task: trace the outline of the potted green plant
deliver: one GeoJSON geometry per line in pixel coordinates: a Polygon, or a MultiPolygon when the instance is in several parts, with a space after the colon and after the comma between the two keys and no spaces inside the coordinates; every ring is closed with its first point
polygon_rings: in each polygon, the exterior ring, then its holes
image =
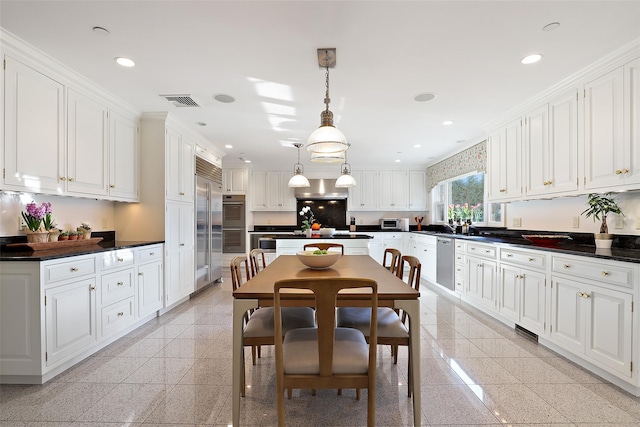
{"type": "Polygon", "coordinates": [[[60,240],[58,241],[65,241],[69,239],[69,233],[68,231],[64,231],[62,232],[61,232],[58,239],[60,240]]]}
{"type": "Polygon", "coordinates": [[[599,220],[601,221],[599,233],[594,233],[596,248],[610,248],[613,240],[613,234],[609,234],[608,230],[607,217],[609,213],[624,215],[613,197],[608,193],[602,195],[593,193],[588,195],[587,203],[589,207],[581,213],[587,217],[585,218],[593,217],[594,221],[599,220]]]}
{"type": "Polygon", "coordinates": [[[88,222],[82,222],[80,226],[78,228],[77,226],[77,231],[80,238],[86,239],[90,239],[91,237],[92,228],[88,222]]]}
{"type": "Polygon", "coordinates": [[[78,239],[78,235],[77,231],[72,230],[68,232],[69,240],[76,240],[78,239]]]}

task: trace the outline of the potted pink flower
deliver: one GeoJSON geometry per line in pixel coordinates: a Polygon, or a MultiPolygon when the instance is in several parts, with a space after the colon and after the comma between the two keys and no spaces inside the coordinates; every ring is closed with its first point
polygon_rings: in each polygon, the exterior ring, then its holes
{"type": "Polygon", "coordinates": [[[44,203],[39,206],[34,202],[26,204],[26,211],[22,211],[22,216],[26,224],[25,231],[28,243],[43,243],[48,241],[49,235],[48,231],[45,230],[43,224],[42,224],[48,210],[50,213],[50,204],[46,204],[44,203]]]}

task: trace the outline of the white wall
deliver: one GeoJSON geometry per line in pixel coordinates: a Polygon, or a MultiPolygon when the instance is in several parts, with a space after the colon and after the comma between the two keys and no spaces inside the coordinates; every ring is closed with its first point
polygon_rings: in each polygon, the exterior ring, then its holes
{"type": "Polygon", "coordinates": [[[0,237],[24,235],[18,228],[18,220],[27,203],[34,201],[39,205],[43,202],[50,202],[52,206],[52,211],[58,227],[67,230],[75,229],[84,221],[90,223],[94,231],[114,230],[114,206],[115,202],[46,195],[40,195],[24,193],[0,192],[0,237]]]}
{"type": "MultiPolygon", "coordinates": [[[[380,212],[347,212],[347,225],[351,216],[356,217],[356,225],[379,225],[380,218],[397,218],[410,217],[410,225],[415,225],[414,216],[424,216],[423,224],[426,225],[428,222],[426,211],[418,212],[401,212],[397,211],[391,212],[380,212]]],[[[253,219],[247,221],[247,226],[250,231],[254,225],[282,225],[291,226],[297,223],[296,213],[290,212],[265,212],[257,211],[253,213],[253,219]]]]}
{"type": "MultiPolygon", "coordinates": [[[[587,233],[598,232],[600,222],[580,215],[587,207],[587,195],[574,197],[568,197],[549,200],[524,201],[507,204],[506,209],[507,228],[513,229],[540,230],[570,232],[583,232],[587,233]],[[521,218],[521,227],[512,226],[514,218],[521,218]],[[574,217],[579,217],[579,227],[574,229],[573,224],[574,217]]],[[[636,229],[636,218],[640,218],[640,192],[625,192],[613,194],[624,215],[622,218],[624,227],[620,229],[615,229],[616,214],[609,214],[608,219],[609,232],[613,234],[640,235],[640,230],[636,229]]]]}

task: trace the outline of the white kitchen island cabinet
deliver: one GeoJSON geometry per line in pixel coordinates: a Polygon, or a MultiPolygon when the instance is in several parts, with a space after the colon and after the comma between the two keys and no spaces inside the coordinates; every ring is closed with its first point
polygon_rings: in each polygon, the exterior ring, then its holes
{"type": "Polygon", "coordinates": [[[40,384],[45,382],[154,317],[161,305],[151,303],[147,294],[163,289],[162,275],[149,275],[143,290],[136,286],[136,275],[147,272],[148,265],[158,267],[159,260],[152,259],[141,265],[145,253],[156,252],[162,256],[162,244],[156,244],[46,260],[30,260],[2,261],[0,275],[0,383],[29,384],[40,384]],[[136,302],[145,301],[146,310],[136,310],[136,302]]]}
{"type": "Polygon", "coordinates": [[[344,245],[344,255],[369,255],[369,236],[362,238],[298,238],[276,239],[276,256],[285,255],[294,255],[298,252],[303,251],[304,244],[323,243],[338,243],[344,245]]]}

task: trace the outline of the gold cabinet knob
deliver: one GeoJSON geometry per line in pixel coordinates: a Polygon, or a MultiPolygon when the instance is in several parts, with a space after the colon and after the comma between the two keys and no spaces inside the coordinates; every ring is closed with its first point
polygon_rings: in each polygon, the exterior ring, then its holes
{"type": "Polygon", "coordinates": [[[117,286],[122,286],[125,284],[123,282],[119,281],[118,283],[117,281],[117,286]]]}
{"type": "Polygon", "coordinates": [[[117,315],[119,317],[123,316],[124,314],[122,311],[120,312],[118,312],[117,315]]]}
{"type": "Polygon", "coordinates": [[[151,253],[148,255],[153,256],[156,254],[154,252],[149,252],[151,253]]]}
{"type": "Polygon", "coordinates": [[[625,174],[629,172],[629,170],[625,168],[621,170],[622,174],[625,174]]]}
{"type": "Polygon", "coordinates": [[[530,262],[534,261],[534,258],[529,257],[528,260],[530,262]]]}
{"type": "Polygon", "coordinates": [[[114,189],[115,187],[116,186],[112,184],[111,186],[110,184],[110,188],[114,189]]]}
{"type": "Polygon", "coordinates": [[[603,276],[607,276],[609,273],[606,271],[602,271],[601,274],[603,276]]]}
{"type": "Polygon", "coordinates": [[[182,196],[186,194],[183,192],[178,193],[182,196]]]}
{"type": "Polygon", "coordinates": [[[78,268],[76,267],[72,267],[71,270],[73,272],[77,272],[78,270],[78,268]]]}
{"type": "Polygon", "coordinates": [[[622,170],[619,169],[615,171],[615,174],[619,175],[623,173],[622,170]]]}
{"type": "Polygon", "coordinates": [[[500,189],[499,192],[505,192],[508,190],[504,189],[500,189]]]}
{"type": "Polygon", "coordinates": [[[584,294],[581,292],[577,292],[577,295],[580,297],[584,297],[584,294]]]}
{"type": "Polygon", "coordinates": [[[61,182],[62,181],[66,181],[66,177],[60,177],[61,182]]]}
{"type": "Polygon", "coordinates": [[[124,259],[120,257],[118,258],[117,259],[118,262],[123,262],[124,260],[124,259]]]}
{"type": "Polygon", "coordinates": [[[509,253],[508,253],[507,252],[506,257],[510,257],[508,258],[513,257],[513,254],[509,253]]]}
{"type": "Polygon", "coordinates": [[[139,276],[143,276],[145,274],[143,272],[139,272],[138,274],[139,276]]]}
{"type": "Polygon", "coordinates": [[[69,182],[73,182],[76,180],[73,178],[69,178],[69,182]]]}
{"type": "Polygon", "coordinates": [[[90,289],[91,291],[92,289],[92,291],[96,289],[96,287],[95,286],[91,286],[90,289]]]}
{"type": "Polygon", "coordinates": [[[590,298],[590,294],[587,293],[583,293],[582,296],[583,298],[588,299],[590,298]]]}
{"type": "Polygon", "coordinates": [[[563,267],[564,269],[568,269],[570,266],[568,264],[564,264],[563,267]]]}

